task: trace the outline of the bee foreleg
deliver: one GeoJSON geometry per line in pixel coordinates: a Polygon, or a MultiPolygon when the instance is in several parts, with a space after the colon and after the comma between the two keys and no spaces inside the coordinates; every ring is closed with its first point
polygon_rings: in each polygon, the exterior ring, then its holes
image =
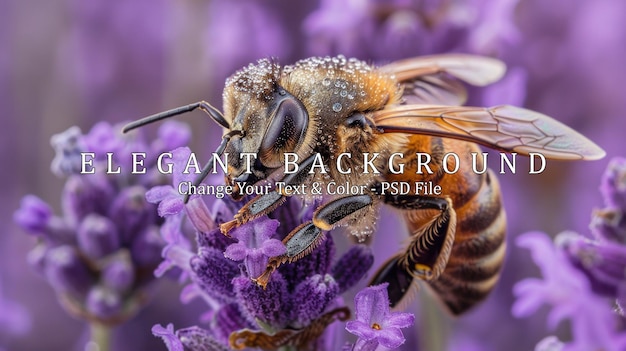
{"type": "MultiPolygon", "coordinates": [[[[256,197],[243,206],[235,216],[233,220],[224,223],[220,225],[221,232],[227,235],[230,230],[251,220],[269,213],[285,201],[285,196],[290,196],[290,194],[274,190],[256,197]]],[[[288,186],[296,186],[302,184],[308,176],[315,157],[312,155],[298,165],[298,171],[286,175],[281,181],[288,186]]]]}
{"type": "Polygon", "coordinates": [[[337,199],[321,206],[315,212],[312,220],[302,224],[289,233],[283,240],[287,250],[285,254],[276,257],[270,258],[267,269],[260,277],[256,279],[257,284],[265,287],[272,273],[283,263],[296,261],[307,255],[321,243],[325,237],[322,235],[323,231],[328,231],[332,229],[342,220],[356,213],[360,210],[372,204],[372,198],[368,195],[355,195],[337,199]]]}

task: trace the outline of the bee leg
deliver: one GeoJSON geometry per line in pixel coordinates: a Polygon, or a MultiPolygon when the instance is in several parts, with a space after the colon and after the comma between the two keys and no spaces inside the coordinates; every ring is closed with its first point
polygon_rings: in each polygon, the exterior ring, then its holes
{"type": "MultiPolygon", "coordinates": [[[[256,197],[243,206],[235,216],[233,220],[224,223],[220,225],[220,229],[223,234],[227,235],[230,230],[258,217],[269,213],[285,201],[285,196],[289,196],[292,194],[280,193],[274,190],[256,197]]],[[[302,184],[307,177],[315,158],[313,154],[298,165],[298,169],[295,173],[287,174],[281,181],[287,186],[296,186],[302,184]]]]}
{"type": "Polygon", "coordinates": [[[337,199],[323,205],[316,210],[311,221],[303,223],[287,235],[283,241],[287,249],[286,253],[280,256],[270,258],[266,271],[260,277],[256,279],[257,284],[265,287],[272,273],[283,263],[296,261],[307,255],[321,243],[324,238],[323,231],[328,231],[332,229],[342,220],[354,214],[360,210],[372,204],[372,199],[370,195],[355,195],[337,199]]]}
{"type": "Polygon", "coordinates": [[[383,200],[388,204],[406,210],[439,210],[439,214],[429,220],[413,233],[411,241],[405,252],[399,254],[388,261],[375,275],[370,284],[375,285],[385,282],[389,283],[389,294],[393,305],[397,304],[409,290],[412,281],[409,277],[430,281],[437,279],[446,267],[454,241],[456,226],[456,215],[450,199],[415,195],[384,195],[383,200]]]}
{"type": "Polygon", "coordinates": [[[408,292],[411,291],[411,285],[413,284],[414,278],[410,271],[400,262],[405,254],[401,253],[394,256],[385,262],[378,270],[372,279],[369,284],[370,286],[385,283],[389,284],[387,288],[390,301],[390,307],[394,308],[403,300],[408,292]]]}

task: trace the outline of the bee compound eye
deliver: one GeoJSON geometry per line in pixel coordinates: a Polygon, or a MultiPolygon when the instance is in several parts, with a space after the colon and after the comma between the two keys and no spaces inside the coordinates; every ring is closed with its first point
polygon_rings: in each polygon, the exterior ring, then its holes
{"type": "Polygon", "coordinates": [[[263,164],[268,167],[276,167],[280,165],[280,154],[284,152],[293,152],[304,136],[308,125],[308,113],[302,104],[294,97],[288,97],[281,101],[275,112],[263,138],[260,149],[263,164]]]}
{"type": "Polygon", "coordinates": [[[362,129],[366,129],[365,128],[366,125],[371,127],[373,128],[374,127],[371,121],[367,119],[363,113],[361,113],[357,112],[348,117],[345,121],[345,124],[350,127],[357,127],[362,129]]]}

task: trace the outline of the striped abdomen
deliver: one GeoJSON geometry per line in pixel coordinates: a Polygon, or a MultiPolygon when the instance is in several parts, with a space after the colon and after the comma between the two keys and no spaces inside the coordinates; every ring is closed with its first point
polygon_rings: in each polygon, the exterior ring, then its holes
{"type": "Polygon", "coordinates": [[[498,280],[506,249],[505,233],[506,227],[506,216],[501,202],[499,185],[496,177],[490,171],[484,175],[480,189],[464,204],[459,207],[453,203],[457,216],[457,222],[454,242],[446,268],[439,278],[429,283],[453,314],[459,314],[464,312],[486,297],[493,288],[498,280]]]}
{"type": "MultiPolygon", "coordinates": [[[[385,196],[383,201],[393,206],[402,209],[411,237],[408,247],[385,263],[372,280],[372,284],[387,282],[392,305],[396,305],[406,296],[414,279],[426,281],[454,314],[463,313],[488,295],[497,282],[506,249],[505,237],[506,221],[501,201],[499,183],[491,170],[479,175],[483,168],[481,152],[476,144],[455,140],[411,135],[403,151],[410,156],[418,152],[428,152],[432,157],[431,168],[433,173],[416,174],[415,169],[400,175],[386,175],[387,180],[432,182],[441,186],[442,193],[438,195],[385,196]],[[455,152],[460,159],[460,169],[451,175],[443,171],[442,162],[445,153],[455,152]],[[478,153],[477,164],[473,166],[471,153],[478,153]]],[[[449,164],[447,169],[455,169],[455,164],[449,164]]]]}

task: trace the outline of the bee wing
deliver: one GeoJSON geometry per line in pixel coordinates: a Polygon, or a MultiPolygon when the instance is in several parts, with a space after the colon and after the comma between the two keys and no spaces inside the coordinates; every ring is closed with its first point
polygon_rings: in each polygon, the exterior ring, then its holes
{"type": "Polygon", "coordinates": [[[401,105],[395,107],[374,112],[372,117],[377,127],[385,133],[421,134],[459,139],[482,144],[495,149],[523,154],[538,152],[548,158],[570,160],[578,159],[595,160],[604,157],[605,152],[590,140],[567,126],[541,113],[513,106],[504,105],[487,108],[460,106],[410,105],[401,105]]]}
{"type": "Polygon", "coordinates": [[[497,59],[479,56],[460,54],[447,54],[421,57],[394,62],[380,68],[384,71],[395,75],[396,79],[402,83],[404,90],[403,96],[406,104],[432,104],[461,105],[465,102],[467,95],[466,90],[459,80],[478,86],[488,85],[498,80],[504,75],[505,65],[497,59]]]}

